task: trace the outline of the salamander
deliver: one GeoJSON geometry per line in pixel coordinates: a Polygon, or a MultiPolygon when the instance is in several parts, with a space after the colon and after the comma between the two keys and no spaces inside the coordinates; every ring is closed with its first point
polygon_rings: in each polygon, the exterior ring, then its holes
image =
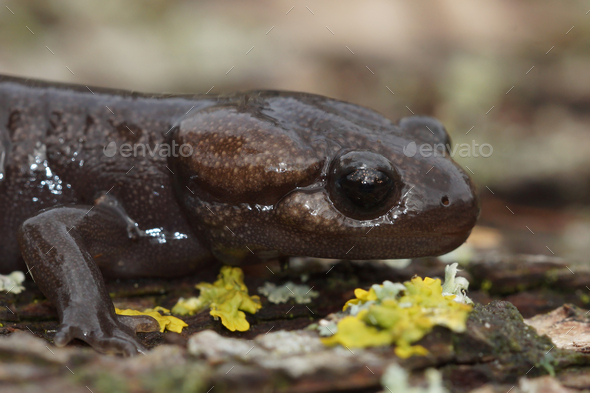
{"type": "Polygon", "coordinates": [[[466,240],[479,215],[479,206],[473,181],[449,156],[450,137],[440,121],[427,116],[409,116],[395,123],[371,109],[318,95],[283,91],[257,91],[220,95],[159,95],[46,82],[0,75],[0,272],[28,271],[42,292],[55,305],[61,323],[53,342],[61,347],[77,337],[101,352],[133,355],[145,349],[135,336],[137,330],[154,328],[152,318],[117,316],[103,279],[154,277],[165,278],[194,274],[215,263],[236,265],[292,256],[363,260],[432,256],[450,252],[466,240]],[[416,154],[417,145],[444,146],[435,154],[416,154]]]}

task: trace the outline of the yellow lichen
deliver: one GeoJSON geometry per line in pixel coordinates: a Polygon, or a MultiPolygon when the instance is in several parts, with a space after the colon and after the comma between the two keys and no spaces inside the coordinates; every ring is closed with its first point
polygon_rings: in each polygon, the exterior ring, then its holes
{"type": "Polygon", "coordinates": [[[326,345],[340,344],[347,347],[362,347],[388,345],[392,343],[392,337],[388,332],[369,325],[363,322],[362,320],[352,316],[347,316],[338,323],[338,333],[328,338],[322,339],[326,345]]]}
{"type": "Polygon", "coordinates": [[[181,333],[183,328],[189,326],[185,322],[180,319],[173,316],[167,315],[163,315],[159,312],[166,313],[164,314],[170,313],[170,310],[159,306],[152,309],[147,309],[142,312],[142,311],[127,309],[123,310],[115,308],[116,313],[120,315],[127,315],[131,316],[138,315],[147,315],[153,317],[158,323],[160,327],[160,332],[164,332],[164,330],[173,331],[171,332],[181,333]]]}
{"type": "Polygon", "coordinates": [[[354,291],[356,298],[352,299],[346,302],[343,311],[353,305],[357,305],[369,301],[373,301],[377,300],[377,297],[374,288],[372,288],[368,291],[364,290],[360,288],[358,288],[354,291]]]}
{"type": "MultiPolygon", "coordinates": [[[[395,352],[400,357],[405,358],[415,355],[425,355],[429,352],[423,347],[413,344],[422,338],[437,325],[446,327],[455,332],[463,332],[466,327],[466,320],[473,306],[456,301],[460,288],[457,289],[457,294],[444,294],[440,279],[414,277],[411,281],[406,282],[402,285],[386,281],[381,285],[373,285],[369,291],[359,289],[355,290],[356,299],[349,300],[343,309],[349,310],[352,315],[344,318],[338,323],[336,335],[321,340],[327,345],[340,344],[349,347],[362,347],[396,344],[395,352]]],[[[457,267],[452,265],[447,270],[447,281],[453,282],[457,267]]]]}
{"type": "Polygon", "coordinates": [[[213,284],[204,282],[198,284],[196,288],[200,290],[200,296],[187,299],[180,298],[176,305],[173,307],[172,312],[181,315],[193,315],[203,310],[208,307],[210,308],[210,315],[221,318],[222,324],[231,331],[247,331],[250,326],[243,311],[253,314],[257,312],[261,307],[259,296],[249,296],[247,288],[243,281],[243,273],[241,269],[227,266],[223,266],[217,280],[213,284]]]}

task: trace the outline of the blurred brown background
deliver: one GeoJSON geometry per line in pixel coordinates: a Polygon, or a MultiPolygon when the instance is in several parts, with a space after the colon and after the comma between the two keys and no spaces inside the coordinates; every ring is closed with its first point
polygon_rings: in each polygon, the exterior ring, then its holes
{"type": "Polygon", "coordinates": [[[511,251],[563,256],[584,264],[590,251],[590,7],[589,1],[558,2],[506,1],[471,2],[463,1],[324,1],[320,2],[276,1],[84,1],[65,0],[48,2],[3,0],[0,12],[0,73],[43,79],[154,92],[218,93],[259,88],[310,91],[374,108],[394,120],[411,112],[436,116],[446,124],[454,143],[488,143],[494,147],[491,157],[454,158],[468,168],[480,189],[483,207],[481,225],[493,229],[481,233],[494,245],[511,251]]]}

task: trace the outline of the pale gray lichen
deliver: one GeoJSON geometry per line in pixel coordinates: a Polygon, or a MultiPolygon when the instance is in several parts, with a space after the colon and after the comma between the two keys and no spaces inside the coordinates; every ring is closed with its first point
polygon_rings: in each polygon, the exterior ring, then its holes
{"type": "Polygon", "coordinates": [[[382,263],[391,268],[396,269],[404,269],[410,265],[412,261],[412,259],[388,259],[386,260],[381,260],[382,263]]]}
{"type": "Polygon", "coordinates": [[[217,363],[226,362],[230,360],[235,359],[242,361],[247,361],[260,356],[266,356],[267,351],[254,345],[252,341],[248,341],[235,338],[229,338],[221,336],[217,333],[211,330],[205,330],[191,336],[188,341],[187,348],[189,353],[196,356],[205,358],[212,363],[217,363]]]}
{"type": "Polygon", "coordinates": [[[309,325],[306,330],[314,331],[318,331],[320,336],[324,337],[328,337],[336,334],[338,330],[337,325],[340,320],[349,314],[349,308],[345,311],[341,311],[327,315],[326,317],[320,320],[316,323],[309,325]]]}
{"type": "Polygon", "coordinates": [[[382,285],[375,284],[370,287],[374,290],[378,300],[372,301],[368,301],[355,304],[351,304],[347,309],[351,316],[355,316],[361,311],[369,308],[373,305],[387,299],[396,299],[397,295],[401,292],[406,290],[406,287],[401,283],[394,283],[390,281],[385,280],[382,285]]]}
{"type": "Polygon", "coordinates": [[[469,243],[465,243],[453,251],[446,254],[439,256],[438,259],[444,263],[449,264],[454,262],[458,262],[462,266],[467,266],[473,258],[475,254],[475,250],[473,246],[469,243]]]}
{"type": "Polygon", "coordinates": [[[258,345],[268,351],[273,355],[277,355],[282,357],[312,353],[316,353],[326,348],[318,339],[316,335],[307,331],[278,331],[271,333],[257,336],[254,341],[258,345]]]}
{"type": "Polygon", "coordinates": [[[331,336],[337,333],[338,330],[337,325],[338,321],[323,319],[322,318],[317,325],[317,329],[319,333],[320,336],[327,337],[331,336]]]}
{"type": "Polygon", "coordinates": [[[20,271],[15,271],[7,275],[0,275],[0,291],[3,291],[15,294],[17,294],[21,292],[25,289],[22,285],[25,279],[24,273],[20,271]]]}
{"type": "Polygon", "coordinates": [[[378,356],[369,352],[358,350],[354,354],[346,349],[340,347],[326,348],[315,333],[310,331],[279,331],[257,336],[254,340],[245,340],[223,337],[210,329],[193,334],[188,340],[188,352],[193,355],[204,358],[211,364],[228,363],[238,361],[251,363],[268,370],[280,371],[293,378],[299,378],[306,375],[316,374],[321,371],[337,374],[342,374],[349,370],[358,368],[360,363],[374,365],[379,363],[378,356]]]}
{"type": "Polygon", "coordinates": [[[451,295],[455,295],[454,301],[465,304],[474,304],[472,300],[465,294],[468,289],[469,283],[467,279],[463,277],[456,277],[457,271],[458,263],[454,263],[445,267],[445,280],[442,286],[443,296],[451,295]]]}
{"type": "Polygon", "coordinates": [[[318,297],[319,293],[312,290],[308,285],[299,285],[290,281],[283,285],[278,287],[273,283],[265,282],[264,286],[258,288],[259,293],[267,297],[270,302],[276,304],[285,303],[291,299],[294,299],[297,304],[306,304],[311,303],[312,299],[318,297]]]}
{"type": "Polygon", "coordinates": [[[431,368],[426,370],[424,374],[428,384],[426,388],[418,387],[411,387],[409,384],[409,377],[408,372],[397,364],[391,364],[385,370],[381,378],[381,384],[386,389],[382,392],[393,393],[448,393],[442,383],[442,375],[438,370],[431,368]]]}
{"type": "Polygon", "coordinates": [[[400,292],[406,290],[406,287],[401,283],[392,283],[391,281],[385,280],[382,285],[376,284],[372,285],[372,286],[379,301],[382,301],[386,299],[395,299],[400,292]]]}

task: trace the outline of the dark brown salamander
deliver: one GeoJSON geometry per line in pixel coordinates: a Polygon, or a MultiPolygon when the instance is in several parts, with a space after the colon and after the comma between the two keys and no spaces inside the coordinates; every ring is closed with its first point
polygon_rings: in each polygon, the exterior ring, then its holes
{"type": "Polygon", "coordinates": [[[57,307],[61,324],[54,341],[61,346],[78,337],[101,352],[134,354],[143,349],[134,333],[151,319],[117,316],[102,278],[171,277],[194,273],[217,260],[227,264],[262,261],[271,257],[297,256],[350,259],[405,258],[444,254],[465,242],[480,212],[471,180],[447,154],[403,154],[409,144],[449,144],[449,137],[440,122],[429,117],[410,116],[395,124],[370,109],[316,95],[289,92],[259,91],[222,96],[200,95],[166,96],[57,84],[0,76],[0,271],[29,270],[41,290],[57,307]]]}

